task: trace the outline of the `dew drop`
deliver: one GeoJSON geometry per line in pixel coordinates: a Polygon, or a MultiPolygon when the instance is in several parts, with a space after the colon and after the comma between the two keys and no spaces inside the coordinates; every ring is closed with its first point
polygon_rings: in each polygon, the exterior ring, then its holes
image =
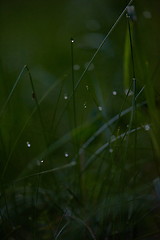
{"type": "Polygon", "coordinates": [[[127,6],[126,10],[127,12],[127,17],[131,18],[133,21],[136,21],[137,19],[135,11],[135,8],[132,4],[131,6],[127,6]]]}
{"type": "Polygon", "coordinates": [[[86,103],[84,103],[84,107],[86,110],[87,106],[86,103]]]}
{"type": "Polygon", "coordinates": [[[31,146],[31,145],[29,141],[26,142],[28,148],[32,147],[31,146]]]}
{"type": "Polygon", "coordinates": [[[68,95],[66,94],[64,94],[64,100],[67,100],[68,99],[68,95]]]}
{"type": "Polygon", "coordinates": [[[98,106],[98,110],[101,111],[103,110],[102,106],[98,106]]]}
{"type": "Polygon", "coordinates": [[[42,159],[41,162],[42,163],[45,161],[42,159]]]}
{"type": "Polygon", "coordinates": [[[74,39],[72,37],[71,39],[71,43],[74,43],[74,39]]]}
{"type": "Polygon", "coordinates": [[[89,89],[88,85],[87,84],[86,86],[87,92],[89,89]]]}
{"type": "Polygon", "coordinates": [[[69,155],[66,151],[64,155],[66,158],[69,157],[69,155]]]}
{"type": "Polygon", "coordinates": [[[115,97],[117,95],[117,91],[114,90],[112,93],[115,97]]]}
{"type": "Polygon", "coordinates": [[[147,125],[144,125],[144,129],[147,131],[151,130],[150,129],[150,125],[149,124],[145,124],[147,125]]]}

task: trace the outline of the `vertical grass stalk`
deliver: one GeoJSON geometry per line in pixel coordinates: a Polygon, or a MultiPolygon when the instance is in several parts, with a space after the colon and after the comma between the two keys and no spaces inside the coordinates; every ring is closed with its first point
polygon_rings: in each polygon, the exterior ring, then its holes
{"type": "MultiPolygon", "coordinates": [[[[126,12],[127,7],[135,0],[130,0],[118,17],[114,23],[111,27],[106,35],[102,41],[99,45],[97,49],[89,61],[85,69],[82,73],[77,82],[75,85],[74,91],[76,91],[80,84],[80,83],[84,77],[87,72],[87,71],[92,63],[103,46],[109,37],[110,35],[114,30],[126,12]]],[[[71,100],[73,95],[71,95],[68,100],[66,105],[63,110],[60,117],[59,118],[58,123],[56,127],[57,127],[60,122],[60,120],[61,120],[66,109],[66,107],[69,103],[71,100]]],[[[73,42],[74,44],[74,39],[73,42]]],[[[71,40],[72,42],[72,39],[71,40]]]]}
{"type": "MultiPolygon", "coordinates": [[[[75,42],[73,38],[71,38],[71,62],[72,78],[72,88],[73,104],[73,115],[74,127],[75,137],[74,141],[75,147],[75,154],[79,153],[78,152],[79,146],[78,147],[77,131],[76,133],[77,129],[77,119],[76,104],[76,100],[75,91],[76,91],[75,87],[75,83],[74,68],[74,42],[75,42]]],[[[80,156],[78,156],[77,159],[77,168],[78,180],[78,184],[80,191],[80,197],[82,200],[82,182],[81,171],[81,167],[80,156]]],[[[76,177],[77,179],[77,176],[76,177]]]]}
{"type": "MultiPolygon", "coordinates": [[[[132,37],[132,33],[130,23],[130,18],[127,14],[127,20],[129,36],[130,47],[131,55],[132,72],[132,76],[133,90],[132,107],[131,117],[129,126],[130,130],[133,124],[133,120],[135,124],[134,128],[135,127],[136,129],[136,83],[137,85],[136,81],[135,64],[134,59],[133,42],[132,37]]],[[[134,157],[135,169],[136,167],[136,154],[137,132],[135,132],[134,147],[134,157]]]]}
{"type": "MultiPolygon", "coordinates": [[[[32,76],[29,69],[27,65],[26,64],[26,69],[28,73],[31,85],[32,91],[32,95],[35,101],[38,112],[41,125],[42,129],[43,136],[46,144],[46,148],[48,146],[48,142],[47,137],[45,133],[45,128],[42,116],[40,109],[38,100],[36,92],[33,81],[32,76]]],[[[37,178],[36,188],[35,197],[35,203],[34,216],[35,226],[33,230],[33,239],[36,240],[36,234],[37,236],[36,232],[37,216],[37,209],[36,209],[38,202],[39,195],[39,191],[41,179],[41,175],[38,175],[37,178]]],[[[39,172],[41,172],[43,167],[43,166],[41,163],[40,166],[39,172]]]]}
{"type": "Polygon", "coordinates": [[[71,38],[71,62],[72,78],[72,86],[73,102],[73,111],[74,125],[75,130],[77,127],[76,110],[76,105],[75,90],[75,83],[74,68],[74,40],[75,39],[71,38]]]}
{"type": "Polygon", "coordinates": [[[45,129],[43,120],[39,105],[39,104],[37,96],[34,85],[31,73],[27,65],[26,64],[26,69],[28,73],[29,77],[32,90],[32,95],[35,101],[39,116],[39,117],[41,124],[43,134],[45,142],[46,142],[46,145],[48,145],[47,137],[45,133],[45,129]]]}

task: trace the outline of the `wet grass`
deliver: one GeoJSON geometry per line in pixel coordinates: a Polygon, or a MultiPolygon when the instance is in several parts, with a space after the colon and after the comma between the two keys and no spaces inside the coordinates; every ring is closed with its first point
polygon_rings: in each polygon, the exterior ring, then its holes
{"type": "MultiPolygon", "coordinates": [[[[1,170],[0,227],[0,233],[1,239],[55,239],[101,239],[118,240],[159,239],[160,234],[159,229],[160,224],[159,217],[160,186],[159,169],[159,128],[160,117],[157,99],[158,89],[155,91],[156,71],[151,71],[149,64],[143,58],[143,49],[139,54],[136,47],[139,43],[134,40],[134,11],[131,0],[121,13],[95,51],[78,78],[76,72],[76,43],[72,38],[70,42],[71,46],[71,74],[63,76],[56,80],[43,92],[43,87],[35,84],[31,68],[25,65],[16,80],[1,108],[0,117],[1,170]],[[120,87],[115,89],[111,84],[112,78],[105,90],[99,79],[100,73],[95,72],[89,75],[91,68],[99,64],[94,60],[98,54],[102,57],[101,50],[108,39],[118,27],[121,21],[124,21],[126,27],[125,40],[123,44],[124,54],[121,59],[123,63],[121,66],[124,71],[119,72],[124,76],[117,76],[123,79],[120,87]],[[20,93],[27,91],[25,96],[20,93]],[[42,90],[43,96],[38,96],[42,90]],[[104,92],[109,89],[104,97],[104,92]]],[[[115,65],[112,72],[114,80],[114,72],[119,66],[115,65]]]]}

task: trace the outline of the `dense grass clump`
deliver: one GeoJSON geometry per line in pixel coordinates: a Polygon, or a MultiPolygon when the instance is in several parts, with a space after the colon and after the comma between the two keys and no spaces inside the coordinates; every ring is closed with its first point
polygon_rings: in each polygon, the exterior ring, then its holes
{"type": "MultiPolygon", "coordinates": [[[[131,0],[125,7],[104,36],[97,33],[86,35],[84,39],[77,40],[70,38],[70,58],[69,69],[58,78],[40,71],[32,73],[32,66],[24,65],[14,84],[2,84],[5,91],[1,97],[0,120],[0,192],[0,238],[8,240],[43,240],[56,239],[133,240],[140,239],[155,240],[160,238],[160,171],[160,126],[158,75],[157,58],[148,59],[145,53],[147,46],[143,43],[144,37],[141,33],[143,29],[144,19],[138,20],[138,3],[136,12],[131,0]],[[85,46],[89,42],[91,48],[85,46]],[[43,74],[47,77],[41,80],[43,74]],[[117,42],[115,36],[119,36],[117,42]]],[[[98,22],[91,20],[87,25],[95,31],[98,27],[98,22]]],[[[146,18],[150,18],[149,12],[145,11],[143,13],[146,18]]]]}

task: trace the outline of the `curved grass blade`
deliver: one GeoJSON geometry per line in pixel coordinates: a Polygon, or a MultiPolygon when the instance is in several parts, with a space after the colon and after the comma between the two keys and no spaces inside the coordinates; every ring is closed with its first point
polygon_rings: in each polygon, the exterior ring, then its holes
{"type": "Polygon", "coordinates": [[[58,167],[43,171],[38,172],[27,176],[25,176],[14,181],[14,183],[21,181],[25,179],[33,177],[42,175],[55,172],[55,171],[59,171],[67,168],[73,167],[77,164],[75,163],[77,162],[73,161],[71,163],[63,165],[63,166],[58,167]]]}
{"type": "MultiPolygon", "coordinates": [[[[85,69],[78,80],[75,86],[74,92],[75,92],[78,87],[80,83],[84,77],[86,73],[93,61],[108,38],[118,24],[125,13],[127,8],[133,1],[134,0],[130,0],[119,16],[110,29],[102,41],[99,45],[99,46],[88,63],[85,69]]],[[[62,110],[62,113],[57,124],[58,125],[60,121],[60,120],[63,116],[64,112],[66,108],[66,107],[65,105],[64,110],[62,110]]],[[[71,100],[73,96],[73,93],[72,93],[68,100],[68,101],[66,105],[68,105],[71,100]]]]}
{"type": "MultiPolygon", "coordinates": [[[[33,116],[34,114],[37,110],[37,105],[33,110],[28,118],[21,129],[15,140],[7,160],[4,168],[2,174],[2,179],[5,173],[9,163],[16,147],[21,137],[21,136],[23,133],[30,120],[33,116]]],[[[59,81],[58,81],[54,83],[48,90],[40,100],[39,103],[40,104],[44,101],[47,96],[59,83],[59,81]]],[[[25,64],[23,71],[24,73],[24,69],[26,68],[26,66],[25,64]]],[[[21,74],[22,76],[22,72],[21,70],[21,74]]]]}
{"type": "Polygon", "coordinates": [[[75,87],[75,89],[78,88],[79,85],[85,74],[89,68],[91,64],[104,44],[117,25],[125,13],[127,8],[133,1],[134,0],[130,0],[127,5],[117,19],[110,29],[97,49],[88,63],[84,71],[78,81],[75,87]]]}
{"type": "Polygon", "coordinates": [[[106,143],[100,147],[100,148],[95,151],[93,155],[89,158],[84,167],[84,170],[82,171],[84,171],[89,167],[96,157],[102,153],[110,144],[120,139],[122,139],[123,141],[124,138],[132,133],[137,132],[137,131],[142,129],[142,127],[138,127],[136,128],[131,130],[123,133],[113,139],[111,139],[111,141],[106,143]]]}
{"type": "Polygon", "coordinates": [[[21,79],[22,74],[23,74],[26,69],[27,64],[26,66],[25,64],[21,71],[19,75],[12,88],[3,106],[0,113],[0,117],[1,119],[2,115],[4,112],[9,102],[10,101],[13,94],[18,84],[21,79]]]}
{"type": "MultiPolygon", "coordinates": [[[[106,123],[99,128],[87,141],[83,144],[79,151],[79,155],[80,154],[95,140],[105,129],[109,127],[115,122],[119,120],[119,118],[123,116],[132,111],[132,106],[124,110],[119,114],[116,115],[106,123]]],[[[140,107],[146,104],[145,100],[144,102],[143,102],[139,104],[137,104],[137,107],[140,107]]]]}

